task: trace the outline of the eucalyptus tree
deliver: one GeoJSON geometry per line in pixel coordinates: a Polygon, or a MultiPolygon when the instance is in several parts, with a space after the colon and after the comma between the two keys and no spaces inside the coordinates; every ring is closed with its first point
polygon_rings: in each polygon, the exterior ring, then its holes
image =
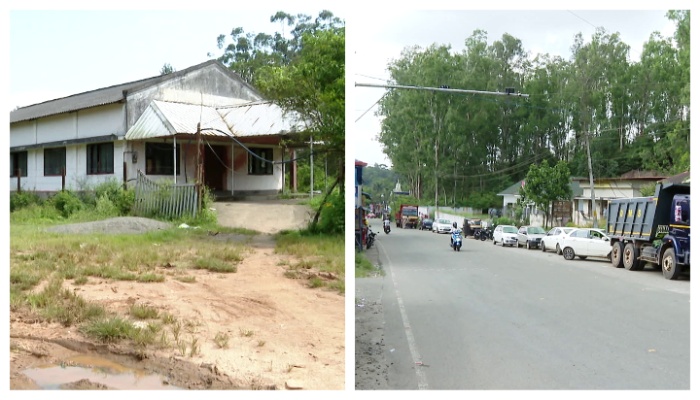
{"type": "MultiPolygon", "coordinates": [[[[289,65],[292,61],[301,51],[303,47],[303,38],[305,34],[311,34],[312,36],[321,31],[333,30],[344,27],[344,21],[335,16],[332,12],[323,9],[316,18],[305,14],[294,15],[280,11],[270,17],[270,22],[279,22],[282,32],[268,33],[262,32],[258,33],[248,32],[242,27],[233,28],[229,35],[220,34],[217,38],[217,47],[224,52],[216,58],[239,74],[247,83],[255,84],[255,76],[260,67],[289,65]],[[285,32],[285,26],[289,28],[289,33],[285,32]]],[[[209,57],[215,56],[209,53],[209,57]]]]}
{"type": "MultiPolygon", "coordinates": [[[[449,137],[446,127],[446,117],[450,107],[451,97],[445,93],[417,90],[391,90],[379,103],[378,115],[385,116],[379,136],[379,141],[383,144],[397,171],[406,175],[417,199],[423,197],[423,190],[426,181],[430,182],[436,198],[439,186],[439,170],[442,158],[448,154],[449,137]],[[431,177],[426,174],[428,165],[433,173],[431,177]]],[[[388,67],[392,79],[399,85],[430,87],[449,86],[450,80],[454,78],[455,71],[449,46],[438,46],[434,45],[424,49],[417,47],[404,49],[399,59],[391,62],[388,67]]]]}

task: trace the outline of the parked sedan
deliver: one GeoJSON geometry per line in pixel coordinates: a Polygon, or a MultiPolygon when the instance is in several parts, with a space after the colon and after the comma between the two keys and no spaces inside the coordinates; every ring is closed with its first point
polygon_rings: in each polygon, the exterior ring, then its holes
{"type": "Polygon", "coordinates": [[[521,226],[518,231],[517,247],[523,246],[528,250],[532,248],[538,248],[541,240],[546,234],[543,228],[538,226],[521,226]]]}
{"type": "Polygon", "coordinates": [[[427,219],[427,218],[422,220],[420,225],[419,228],[421,230],[427,230],[432,231],[433,225],[433,220],[431,219],[427,219]]]}
{"type": "Polygon", "coordinates": [[[509,225],[498,225],[495,229],[493,235],[493,243],[495,246],[498,242],[503,246],[509,245],[511,247],[517,244],[517,238],[518,230],[515,226],[509,225]]]}
{"type": "Polygon", "coordinates": [[[566,260],[571,260],[577,257],[583,260],[589,257],[595,257],[610,258],[611,248],[610,238],[601,229],[591,228],[578,228],[573,230],[567,235],[561,238],[560,246],[562,250],[562,254],[566,260]]]}
{"type": "Polygon", "coordinates": [[[452,221],[451,221],[447,219],[437,219],[437,220],[433,222],[432,227],[433,232],[438,233],[450,233],[450,232],[452,228],[452,221]]]}
{"type": "Polygon", "coordinates": [[[561,238],[569,233],[576,228],[570,227],[554,227],[543,237],[540,243],[540,247],[543,252],[550,250],[555,251],[559,256],[561,253],[561,249],[560,244],[561,238]]]}

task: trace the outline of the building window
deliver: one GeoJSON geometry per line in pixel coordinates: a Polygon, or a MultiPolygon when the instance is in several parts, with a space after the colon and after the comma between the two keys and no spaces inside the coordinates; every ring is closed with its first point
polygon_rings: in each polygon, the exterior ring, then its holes
{"type": "Polygon", "coordinates": [[[28,151],[22,151],[20,152],[11,152],[10,157],[10,177],[17,177],[19,171],[19,176],[26,177],[27,175],[27,163],[28,151]]]}
{"type": "MultiPolygon", "coordinates": [[[[158,143],[146,143],[146,175],[174,175],[173,166],[174,162],[173,157],[173,146],[171,145],[158,143]]],[[[175,174],[180,174],[180,145],[177,145],[176,150],[176,157],[177,161],[175,167],[175,174]]]]}
{"type": "Polygon", "coordinates": [[[101,144],[91,144],[87,145],[86,153],[87,163],[87,175],[100,174],[114,174],[114,147],[113,143],[103,143],[101,144]]]}
{"type": "Polygon", "coordinates": [[[248,155],[248,175],[273,175],[273,166],[271,162],[273,159],[273,149],[269,148],[249,148],[250,152],[248,155]]]}
{"type": "Polygon", "coordinates": [[[66,160],[66,147],[61,147],[59,148],[50,148],[44,149],[44,176],[61,176],[65,172],[66,160]]]}

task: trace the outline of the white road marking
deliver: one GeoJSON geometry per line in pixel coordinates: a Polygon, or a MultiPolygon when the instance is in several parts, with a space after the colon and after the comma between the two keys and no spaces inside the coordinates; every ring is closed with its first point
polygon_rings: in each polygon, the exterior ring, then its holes
{"type": "Polygon", "coordinates": [[[413,359],[418,382],[418,390],[427,390],[429,389],[426,376],[423,371],[421,357],[418,351],[416,342],[412,332],[411,326],[409,322],[403,301],[398,288],[398,284],[394,275],[391,260],[381,244],[378,242],[379,246],[386,257],[390,270],[395,293],[398,303],[410,352],[413,359]]]}

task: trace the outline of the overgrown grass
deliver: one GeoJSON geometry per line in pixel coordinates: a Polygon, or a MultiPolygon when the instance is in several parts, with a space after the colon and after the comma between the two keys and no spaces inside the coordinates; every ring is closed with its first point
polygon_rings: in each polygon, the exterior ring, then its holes
{"type": "Polygon", "coordinates": [[[276,235],[276,245],[275,252],[279,254],[287,254],[299,258],[299,262],[291,264],[285,276],[295,279],[299,278],[298,270],[312,270],[324,273],[327,279],[322,279],[316,276],[312,277],[309,283],[310,287],[326,287],[344,293],[345,289],[345,244],[343,235],[313,234],[306,231],[287,231],[276,235]]]}
{"type": "Polygon", "coordinates": [[[156,308],[141,304],[134,304],[129,308],[130,315],[137,319],[141,320],[152,319],[158,319],[159,313],[156,308]]]}
{"type": "Polygon", "coordinates": [[[364,253],[356,252],[355,255],[355,278],[361,278],[366,277],[374,275],[379,272],[383,275],[383,271],[379,270],[365,257],[364,253]]]}

